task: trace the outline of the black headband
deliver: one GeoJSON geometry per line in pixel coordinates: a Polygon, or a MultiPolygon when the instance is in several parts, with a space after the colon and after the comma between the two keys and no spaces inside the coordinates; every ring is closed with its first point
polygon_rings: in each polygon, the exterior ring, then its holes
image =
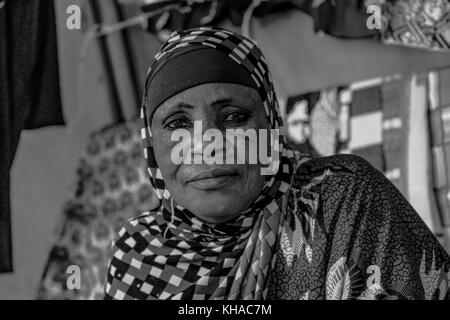
{"type": "Polygon", "coordinates": [[[247,70],[231,58],[218,50],[211,48],[199,47],[201,48],[191,48],[175,56],[171,56],[165,59],[153,66],[147,80],[145,101],[147,105],[148,118],[150,122],[155,111],[164,101],[180,92],[200,84],[219,82],[239,84],[257,89],[256,84],[247,70]]]}

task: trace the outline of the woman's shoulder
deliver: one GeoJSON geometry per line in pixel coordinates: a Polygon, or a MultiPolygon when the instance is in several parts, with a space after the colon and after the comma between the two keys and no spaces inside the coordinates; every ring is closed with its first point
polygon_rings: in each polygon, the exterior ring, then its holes
{"type": "Polygon", "coordinates": [[[303,187],[313,185],[322,185],[349,184],[353,185],[360,183],[383,183],[387,181],[381,172],[376,169],[366,160],[359,156],[350,154],[341,154],[331,156],[310,158],[299,165],[294,176],[293,187],[303,187]]]}
{"type": "Polygon", "coordinates": [[[351,154],[339,154],[325,157],[309,157],[298,166],[296,173],[297,176],[310,177],[320,175],[327,171],[336,175],[344,175],[359,176],[369,174],[373,174],[378,171],[365,159],[359,156],[351,154]]]}

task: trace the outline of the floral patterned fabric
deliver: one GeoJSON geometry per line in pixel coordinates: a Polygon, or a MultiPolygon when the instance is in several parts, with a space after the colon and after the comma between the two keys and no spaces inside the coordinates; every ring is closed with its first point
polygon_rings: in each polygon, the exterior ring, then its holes
{"type": "Polygon", "coordinates": [[[139,215],[153,205],[154,198],[145,169],[139,132],[139,121],[127,123],[108,127],[93,134],[79,163],[76,184],[76,189],[73,196],[67,201],[63,210],[61,230],[55,244],[51,250],[40,285],[38,295],[38,299],[103,299],[103,290],[110,253],[111,243],[120,228],[131,218],[139,215]],[[80,289],[71,289],[67,288],[69,266],[78,266],[81,272],[80,289]]]}
{"type": "Polygon", "coordinates": [[[283,230],[279,243],[275,267],[272,271],[272,277],[268,299],[449,299],[450,258],[418,215],[396,188],[378,171],[362,158],[352,155],[338,155],[329,157],[314,158],[302,164],[297,171],[288,201],[288,208],[291,227],[283,230]]]}

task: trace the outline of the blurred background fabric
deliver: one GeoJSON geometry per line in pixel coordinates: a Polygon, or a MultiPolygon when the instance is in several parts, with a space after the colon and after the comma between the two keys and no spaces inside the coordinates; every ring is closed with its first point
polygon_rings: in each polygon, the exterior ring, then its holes
{"type": "Polygon", "coordinates": [[[106,278],[112,240],[128,219],[138,216],[157,204],[146,172],[139,133],[140,127],[140,121],[131,121],[123,124],[106,127],[97,132],[93,133],[79,162],[75,180],[76,188],[73,195],[68,199],[63,207],[59,223],[61,227],[54,245],[51,249],[38,292],[38,299],[103,299],[103,285],[106,278]],[[79,266],[81,271],[81,280],[82,285],[80,290],[69,290],[66,285],[68,276],[66,269],[72,265],[79,266]]]}
{"type": "Polygon", "coordinates": [[[10,201],[10,171],[18,146],[21,133],[23,129],[35,129],[47,126],[64,124],[61,107],[58,64],[54,5],[52,0],[33,1],[17,0],[3,0],[0,12],[0,177],[0,273],[13,271],[10,201]]]}
{"type": "Polygon", "coordinates": [[[54,2],[63,119],[66,127],[47,127],[22,133],[11,171],[11,210],[14,271],[0,275],[0,299],[93,299],[101,297],[109,250],[108,246],[123,221],[150,209],[155,199],[148,189],[140,146],[138,114],[145,75],[154,55],[171,32],[195,26],[214,24],[246,34],[255,40],[262,49],[271,68],[291,145],[316,157],[347,152],[360,155],[385,174],[411,203],[444,246],[449,250],[450,224],[450,141],[448,132],[450,108],[449,1],[436,0],[414,1],[275,0],[257,1],[194,0],[184,1],[138,0],[59,0],[54,2]],[[82,12],[82,30],[69,30],[66,26],[68,5],[79,5],[82,12]],[[374,4],[380,7],[382,26],[379,30],[367,28],[367,7],[374,4]],[[67,268],[72,265],[80,266],[82,290],[67,288],[67,268]]]}
{"type": "Polygon", "coordinates": [[[288,139],[293,146],[300,151],[318,156],[326,156],[339,153],[350,153],[358,155],[369,161],[374,167],[383,172],[411,203],[448,251],[450,247],[449,201],[448,176],[448,155],[445,136],[446,109],[438,106],[449,104],[445,100],[446,92],[450,86],[447,77],[450,67],[440,70],[353,83],[348,85],[304,94],[288,99],[286,109],[288,139]],[[317,117],[318,110],[330,110],[321,117],[317,117]],[[431,137],[435,137],[435,143],[430,143],[431,137]],[[331,94],[332,99],[323,99],[331,94]]]}

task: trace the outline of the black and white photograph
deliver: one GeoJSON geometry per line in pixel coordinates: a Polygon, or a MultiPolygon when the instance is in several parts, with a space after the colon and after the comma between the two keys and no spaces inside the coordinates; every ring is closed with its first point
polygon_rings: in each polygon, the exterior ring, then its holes
{"type": "Polygon", "coordinates": [[[266,319],[283,313],[281,301],[296,300],[293,310],[300,308],[303,300],[450,300],[450,0],[0,0],[0,300],[158,300],[184,300],[164,307],[170,318],[193,319],[248,317],[266,319]],[[220,304],[208,304],[205,300],[221,300],[220,304]]]}

